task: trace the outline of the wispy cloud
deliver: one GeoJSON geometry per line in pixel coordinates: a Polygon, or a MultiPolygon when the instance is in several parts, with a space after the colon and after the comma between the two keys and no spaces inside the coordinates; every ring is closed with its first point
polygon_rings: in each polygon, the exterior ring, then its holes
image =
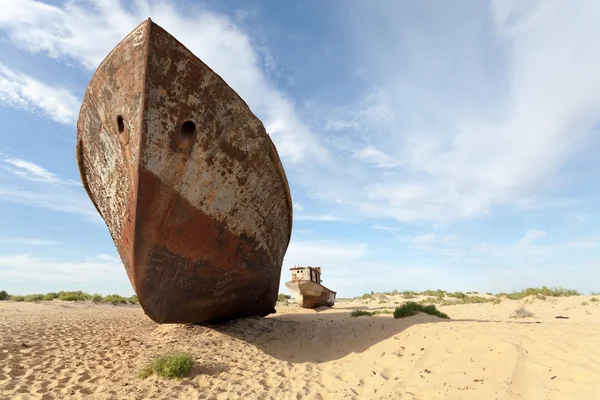
{"type": "MultiPolygon", "coordinates": [[[[71,92],[63,88],[45,84],[21,72],[13,70],[0,63],[0,104],[2,105],[24,109],[32,112],[45,115],[57,122],[64,124],[71,124],[75,122],[80,102],[71,92]]],[[[0,25],[3,18],[0,16],[0,25]]],[[[6,15],[3,10],[2,16],[6,15]]]]}
{"type": "Polygon", "coordinates": [[[74,261],[55,261],[29,254],[17,254],[15,255],[0,256],[0,269],[4,282],[17,281],[25,281],[49,284],[69,284],[73,283],[84,284],[107,282],[123,282],[127,280],[124,268],[120,262],[113,260],[106,260],[99,258],[74,261]]]}
{"type": "Polygon", "coordinates": [[[102,220],[79,182],[62,178],[50,171],[32,162],[0,153],[0,168],[10,171],[13,175],[12,180],[0,179],[0,201],[4,201],[42,208],[48,210],[82,215],[86,220],[101,224],[102,220]]]}
{"type": "Polygon", "coordinates": [[[57,242],[50,240],[46,239],[32,238],[18,237],[14,237],[4,236],[0,235],[0,244],[11,245],[15,245],[38,246],[47,246],[56,245],[57,242]]]}
{"type": "Polygon", "coordinates": [[[60,178],[53,173],[42,167],[34,163],[13,157],[8,157],[3,160],[6,165],[2,166],[7,170],[18,176],[31,181],[45,183],[55,185],[67,185],[80,186],[80,183],[72,180],[64,180],[60,178]]]}
{"type": "MultiPolygon", "coordinates": [[[[74,0],[56,6],[32,0],[15,0],[4,3],[0,19],[0,25],[12,42],[32,53],[44,53],[53,58],[78,62],[86,69],[93,70],[116,44],[130,31],[149,16],[171,33],[226,80],[249,104],[252,109],[262,120],[277,146],[279,154],[289,163],[298,163],[310,156],[312,160],[327,164],[330,159],[327,151],[310,129],[297,114],[294,103],[268,80],[262,65],[273,66],[273,61],[267,51],[253,44],[253,40],[226,16],[210,12],[199,6],[192,12],[180,12],[174,2],[142,0],[137,1],[134,8],[127,7],[124,2],[95,0],[83,1],[74,0]]],[[[53,116],[62,122],[72,122],[75,118],[72,107],[60,107],[54,111],[53,105],[78,103],[61,91],[61,98],[42,102],[53,116]]],[[[15,81],[22,82],[20,86],[34,86],[31,80],[13,71],[4,70],[9,77],[4,84],[12,89],[15,81]]],[[[27,96],[16,96],[21,91],[14,89],[4,90],[15,104],[28,104],[27,96]]]]}
{"type": "Polygon", "coordinates": [[[329,214],[326,214],[322,215],[300,215],[294,216],[295,221],[296,220],[303,221],[345,221],[345,219],[341,217],[335,215],[329,214]]]}
{"type": "Polygon", "coordinates": [[[381,225],[373,225],[372,227],[373,229],[386,231],[391,233],[395,233],[399,231],[399,229],[397,228],[381,225]]]}

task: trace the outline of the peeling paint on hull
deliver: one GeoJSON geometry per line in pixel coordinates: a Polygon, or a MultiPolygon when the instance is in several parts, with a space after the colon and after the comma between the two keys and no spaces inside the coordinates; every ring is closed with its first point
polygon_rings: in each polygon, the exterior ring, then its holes
{"type": "Polygon", "coordinates": [[[292,203],[287,179],[276,150],[263,125],[246,104],[221,78],[166,31],[148,19],[121,41],[98,67],[86,90],[77,125],[77,160],[83,186],[107,225],[133,287],[146,314],[159,323],[194,323],[256,315],[265,316],[275,311],[283,258],[290,241],[292,225],[292,203]]]}

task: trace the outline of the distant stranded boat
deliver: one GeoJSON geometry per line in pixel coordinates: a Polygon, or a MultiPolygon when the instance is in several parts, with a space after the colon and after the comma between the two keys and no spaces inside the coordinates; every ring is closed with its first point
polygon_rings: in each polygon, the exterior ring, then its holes
{"type": "Polygon", "coordinates": [[[193,323],[249,316],[265,316],[275,311],[283,258],[289,244],[292,226],[292,203],[287,179],[275,147],[261,122],[228,84],[165,30],[148,19],[138,26],[113,49],[98,67],[87,88],[77,123],[77,161],[84,188],[109,229],[130,281],[146,314],[158,323],[193,323]]]}
{"type": "Polygon", "coordinates": [[[336,292],[330,290],[321,284],[321,267],[296,267],[290,268],[291,274],[291,281],[285,283],[285,285],[293,294],[297,302],[301,307],[308,308],[315,308],[321,306],[334,306],[335,300],[336,292]]]}

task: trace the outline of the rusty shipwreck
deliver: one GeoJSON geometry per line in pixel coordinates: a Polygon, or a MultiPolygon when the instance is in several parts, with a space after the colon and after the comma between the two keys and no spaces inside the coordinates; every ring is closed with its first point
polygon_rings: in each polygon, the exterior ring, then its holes
{"type": "Polygon", "coordinates": [[[321,306],[327,306],[332,307],[335,302],[336,292],[332,291],[321,284],[321,267],[296,267],[290,268],[291,274],[291,281],[285,283],[285,285],[292,293],[297,302],[301,307],[308,308],[315,308],[321,306]]]}
{"type": "Polygon", "coordinates": [[[77,161],[83,186],[109,230],[133,288],[145,313],[158,323],[194,323],[248,316],[264,316],[275,312],[283,258],[290,240],[292,225],[292,204],[287,179],[275,147],[261,122],[231,87],[189,50],[165,30],[148,19],[132,31],[109,53],[96,70],[85,93],[77,125],[77,161]]]}

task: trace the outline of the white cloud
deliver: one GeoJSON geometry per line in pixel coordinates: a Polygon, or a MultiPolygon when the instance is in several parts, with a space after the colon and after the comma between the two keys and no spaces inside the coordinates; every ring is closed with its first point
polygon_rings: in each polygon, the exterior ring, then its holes
{"type": "Polygon", "coordinates": [[[46,183],[54,185],[70,185],[79,186],[81,183],[71,180],[64,180],[42,167],[34,163],[13,157],[4,158],[4,163],[11,165],[9,166],[4,166],[5,169],[22,178],[32,181],[46,183]]]}
{"type": "MultiPolygon", "coordinates": [[[[57,122],[65,124],[71,124],[76,120],[80,102],[72,93],[63,88],[45,84],[23,73],[11,69],[0,63],[0,104],[23,109],[37,113],[46,115],[57,122]]],[[[4,8],[2,15],[6,15],[4,8]]],[[[2,17],[0,17],[0,25],[2,22],[2,17]]]]}
{"type": "Polygon", "coordinates": [[[544,237],[547,236],[547,232],[541,230],[535,229],[531,229],[526,231],[523,237],[519,240],[517,244],[517,248],[522,248],[530,246],[532,242],[536,240],[544,237]]]}
{"type": "Polygon", "coordinates": [[[399,231],[399,229],[397,228],[381,225],[373,225],[372,227],[373,229],[386,231],[391,233],[395,233],[399,231]]]}
{"type": "Polygon", "coordinates": [[[38,246],[48,246],[55,245],[58,243],[51,240],[35,238],[16,237],[2,236],[0,234],[0,244],[11,245],[15,245],[38,246]]]}
{"type": "Polygon", "coordinates": [[[25,189],[7,185],[0,185],[0,200],[4,200],[10,202],[43,208],[52,211],[57,211],[81,215],[91,222],[102,223],[102,220],[97,211],[83,190],[74,190],[52,191],[41,188],[33,189],[25,189]]]}
{"type": "Polygon", "coordinates": [[[380,150],[373,146],[367,146],[363,148],[354,152],[354,157],[364,162],[369,163],[375,164],[377,167],[386,169],[387,168],[392,168],[401,165],[401,163],[397,161],[390,155],[380,150]]]}
{"type": "Polygon", "coordinates": [[[302,211],[304,210],[304,206],[303,208],[302,204],[294,202],[293,205],[293,210],[296,211],[302,211]]]}
{"type": "MultiPolygon", "coordinates": [[[[4,29],[12,42],[33,53],[42,52],[53,58],[74,60],[89,70],[95,69],[112,48],[128,33],[149,16],[173,35],[228,82],[248,103],[252,109],[264,122],[265,127],[275,142],[279,153],[287,162],[298,163],[308,156],[327,165],[330,159],[327,151],[308,127],[297,115],[294,104],[268,80],[261,66],[264,64],[274,66],[271,59],[262,60],[259,55],[266,52],[261,47],[253,43],[250,37],[225,16],[213,13],[198,7],[182,13],[177,10],[174,2],[138,0],[133,8],[128,8],[120,0],[106,1],[99,0],[81,1],[70,1],[59,7],[32,0],[13,0],[4,4],[0,20],[0,28],[4,29]]],[[[74,117],[71,112],[55,112],[63,121],[72,121],[74,117]]]]}
{"type": "Polygon", "coordinates": [[[305,221],[345,221],[345,219],[331,214],[326,214],[322,215],[302,215],[294,216],[294,220],[305,221]]]}
{"type": "Polygon", "coordinates": [[[42,208],[53,211],[63,212],[81,215],[87,220],[97,223],[102,223],[102,219],[81,185],[75,181],[62,178],[40,166],[32,162],[13,157],[0,153],[0,158],[6,165],[0,165],[14,174],[12,180],[0,179],[0,200],[42,208]],[[22,178],[17,180],[14,177],[22,178]]]}
{"type": "Polygon", "coordinates": [[[352,170],[331,178],[335,185],[323,184],[319,190],[337,197],[370,216],[391,216],[403,222],[426,221],[444,222],[489,214],[502,207],[529,210],[540,207],[563,189],[565,178],[563,169],[580,152],[598,143],[596,127],[600,100],[600,56],[593,50],[600,45],[600,27],[594,17],[600,12],[600,2],[584,1],[576,7],[565,1],[532,1],[524,8],[517,2],[496,1],[491,8],[467,6],[431,6],[409,7],[401,2],[384,2],[375,7],[359,6],[350,10],[357,48],[365,68],[372,72],[363,98],[347,105],[346,112],[337,107],[325,121],[330,129],[346,130],[342,148],[349,149],[370,164],[387,164],[398,159],[401,163],[394,171],[352,170]],[[351,117],[367,102],[380,105],[366,118],[351,117]]]}
{"type": "Polygon", "coordinates": [[[447,245],[455,243],[458,239],[458,235],[440,235],[436,233],[431,233],[422,235],[413,238],[410,243],[411,247],[421,249],[429,249],[441,245],[447,245]]]}
{"type": "Polygon", "coordinates": [[[4,282],[25,282],[43,284],[55,283],[60,284],[86,284],[106,282],[120,282],[127,281],[125,270],[120,261],[112,260],[97,260],[89,259],[81,261],[55,261],[29,254],[18,254],[14,255],[0,256],[0,270],[4,282]]]}

